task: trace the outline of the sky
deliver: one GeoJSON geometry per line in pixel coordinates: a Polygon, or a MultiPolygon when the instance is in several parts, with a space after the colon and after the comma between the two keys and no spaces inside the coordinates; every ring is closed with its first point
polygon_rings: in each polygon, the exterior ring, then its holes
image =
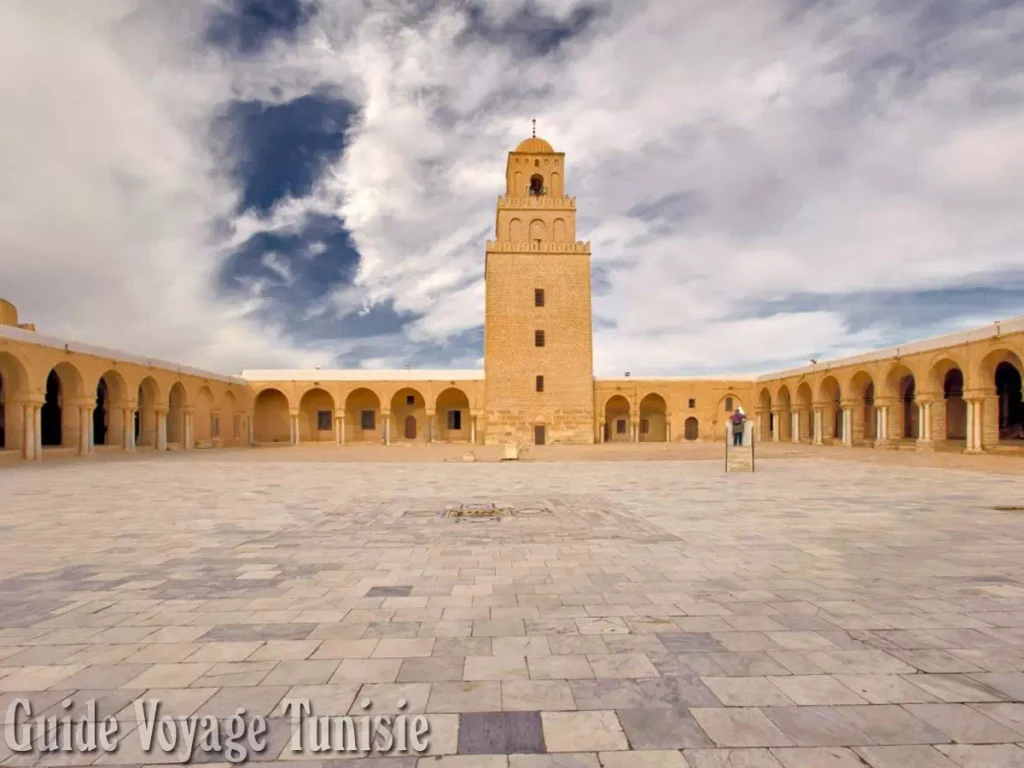
{"type": "Polygon", "coordinates": [[[0,0],[0,292],[43,332],[230,374],[246,368],[482,368],[485,240],[493,237],[496,198],[503,193],[506,154],[538,124],[538,133],[566,155],[566,191],[578,200],[578,237],[592,243],[595,374],[694,375],[766,372],[1024,315],[1024,3],[1001,0],[294,0],[55,0],[43,3],[0,0]]]}

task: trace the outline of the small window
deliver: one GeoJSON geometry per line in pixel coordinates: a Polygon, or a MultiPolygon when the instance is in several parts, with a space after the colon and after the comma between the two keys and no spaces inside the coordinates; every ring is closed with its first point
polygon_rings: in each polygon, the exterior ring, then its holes
{"type": "Polygon", "coordinates": [[[376,429],[375,422],[375,411],[371,410],[363,410],[361,413],[361,430],[372,431],[376,429]]]}
{"type": "Polygon", "coordinates": [[[220,434],[220,426],[219,415],[215,414],[211,416],[211,431],[212,437],[219,438],[220,434]]]}
{"type": "Polygon", "coordinates": [[[626,419],[618,419],[616,422],[616,434],[626,434],[626,419]]]}
{"type": "Polygon", "coordinates": [[[462,429],[461,420],[461,410],[449,410],[447,413],[447,428],[450,430],[457,431],[462,429]]]}
{"type": "Polygon", "coordinates": [[[545,291],[541,288],[537,288],[535,291],[535,307],[545,307],[545,291]]]}
{"type": "Polygon", "coordinates": [[[327,410],[317,410],[317,427],[318,431],[328,431],[332,429],[331,421],[332,423],[331,411],[327,410]]]}
{"type": "Polygon", "coordinates": [[[406,398],[406,405],[415,405],[415,395],[407,395],[406,398]]]}
{"type": "Polygon", "coordinates": [[[536,425],[534,428],[534,443],[537,445],[546,445],[546,430],[544,425],[536,425]]]}
{"type": "Polygon", "coordinates": [[[688,407],[692,409],[696,407],[696,400],[692,398],[688,400],[688,407]]]}
{"type": "Polygon", "coordinates": [[[545,332],[542,330],[535,330],[535,347],[545,347],[545,332]]]}
{"type": "Polygon", "coordinates": [[[544,392],[544,375],[537,375],[535,380],[536,392],[544,392]]]}
{"type": "Polygon", "coordinates": [[[733,412],[733,397],[727,397],[725,401],[725,411],[729,412],[733,412]]]}
{"type": "Polygon", "coordinates": [[[645,419],[640,419],[640,432],[643,436],[649,434],[649,420],[645,419]]]}

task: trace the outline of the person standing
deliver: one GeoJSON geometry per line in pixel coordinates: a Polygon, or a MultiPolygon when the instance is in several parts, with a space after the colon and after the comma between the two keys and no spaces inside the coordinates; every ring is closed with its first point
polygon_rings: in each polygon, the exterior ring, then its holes
{"type": "Polygon", "coordinates": [[[733,446],[742,446],[746,417],[740,408],[736,408],[730,419],[732,426],[733,446]]]}

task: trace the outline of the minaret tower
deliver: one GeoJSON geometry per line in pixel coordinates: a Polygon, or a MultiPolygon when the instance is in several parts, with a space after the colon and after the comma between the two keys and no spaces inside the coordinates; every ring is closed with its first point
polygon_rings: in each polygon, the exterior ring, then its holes
{"type": "Polygon", "coordinates": [[[576,199],[565,195],[564,153],[555,152],[549,142],[536,137],[535,122],[533,135],[508,154],[505,196],[498,198],[495,240],[487,242],[485,274],[486,288],[485,334],[486,442],[491,443],[590,443],[595,442],[590,259],[590,244],[576,241],[576,199]]]}

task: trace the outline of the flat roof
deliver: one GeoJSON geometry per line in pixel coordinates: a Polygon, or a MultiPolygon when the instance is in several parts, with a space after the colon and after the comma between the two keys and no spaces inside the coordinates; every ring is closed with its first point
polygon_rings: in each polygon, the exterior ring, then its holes
{"type": "Polygon", "coordinates": [[[394,369],[304,369],[302,370],[244,370],[240,375],[245,381],[374,381],[378,380],[391,381],[478,381],[484,379],[484,370],[394,369]]]}
{"type": "Polygon", "coordinates": [[[891,357],[902,356],[935,350],[999,336],[1024,331],[1024,316],[1018,316],[1005,321],[998,321],[983,327],[962,331],[875,350],[865,353],[832,360],[826,360],[792,369],[761,375],[756,378],[757,382],[771,381],[792,376],[809,374],[819,370],[866,364],[891,357]]]}
{"type": "Polygon", "coordinates": [[[0,326],[0,337],[37,345],[64,349],[74,352],[153,368],[157,368],[197,377],[237,384],[245,384],[242,378],[212,372],[163,360],[135,355],[110,348],[80,343],[11,326],[0,326]]]}

